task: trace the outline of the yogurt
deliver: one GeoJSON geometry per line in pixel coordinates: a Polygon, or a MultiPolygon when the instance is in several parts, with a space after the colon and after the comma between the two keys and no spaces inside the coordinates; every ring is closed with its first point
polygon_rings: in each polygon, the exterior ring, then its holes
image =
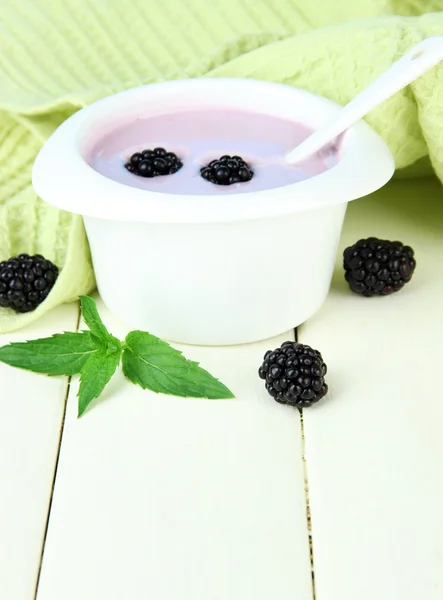
{"type": "Polygon", "coordinates": [[[193,109],[155,115],[130,121],[107,133],[94,145],[87,161],[97,172],[120,183],[142,189],[172,194],[203,195],[244,193],[280,187],[295,183],[322,173],[336,164],[338,157],[337,148],[333,146],[294,166],[285,164],[282,157],[310,134],[311,130],[301,124],[274,116],[231,109],[193,109]],[[176,174],[146,178],[128,172],[124,166],[133,153],[161,146],[178,156],[184,165],[176,174]],[[248,164],[255,174],[250,181],[226,186],[215,185],[200,177],[200,168],[223,155],[240,155],[248,164]]]}

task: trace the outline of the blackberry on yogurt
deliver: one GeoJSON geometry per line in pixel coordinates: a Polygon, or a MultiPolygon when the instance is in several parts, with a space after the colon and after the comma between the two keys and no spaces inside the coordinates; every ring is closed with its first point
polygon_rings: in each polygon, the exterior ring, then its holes
{"type": "Polygon", "coordinates": [[[203,178],[212,183],[218,185],[231,185],[237,183],[246,182],[251,180],[254,174],[247,163],[239,156],[224,155],[218,159],[212,161],[207,165],[200,168],[200,173],[203,178]]]}
{"type": "Polygon", "coordinates": [[[129,172],[142,177],[150,178],[163,175],[169,175],[175,173],[184,165],[176,154],[168,151],[161,147],[152,149],[146,149],[133,154],[125,165],[125,167],[129,172]]]}

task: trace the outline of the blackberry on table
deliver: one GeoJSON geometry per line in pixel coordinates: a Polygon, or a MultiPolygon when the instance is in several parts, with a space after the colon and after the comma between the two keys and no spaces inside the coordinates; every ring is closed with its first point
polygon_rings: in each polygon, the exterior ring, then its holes
{"type": "Polygon", "coordinates": [[[44,301],[52,289],[59,275],[59,270],[54,264],[39,254],[32,256],[22,254],[17,257],[13,257],[6,261],[0,262],[0,307],[10,308],[20,313],[31,312],[44,301]]]}
{"type": "Polygon", "coordinates": [[[322,358],[320,352],[306,345],[291,341],[283,342],[281,347],[266,352],[263,363],[259,370],[259,376],[266,381],[265,386],[268,392],[277,402],[302,408],[309,407],[328,393],[328,387],[324,379],[327,372],[327,367],[322,358]]]}
{"type": "Polygon", "coordinates": [[[130,172],[139,176],[150,178],[162,175],[167,175],[175,173],[184,165],[174,152],[168,152],[163,148],[159,147],[152,150],[146,149],[135,153],[130,157],[129,162],[125,164],[125,168],[130,172]]]}
{"type": "Polygon", "coordinates": [[[247,163],[239,156],[233,155],[235,156],[224,155],[218,159],[211,161],[208,165],[201,167],[200,172],[201,176],[212,183],[219,185],[230,185],[251,180],[254,174],[247,163]]]}
{"type": "Polygon", "coordinates": [[[345,277],[352,291],[366,297],[391,294],[400,290],[411,278],[416,266],[413,249],[398,241],[381,240],[374,237],[362,239],[344,250],[344,261],[345,277]]]}

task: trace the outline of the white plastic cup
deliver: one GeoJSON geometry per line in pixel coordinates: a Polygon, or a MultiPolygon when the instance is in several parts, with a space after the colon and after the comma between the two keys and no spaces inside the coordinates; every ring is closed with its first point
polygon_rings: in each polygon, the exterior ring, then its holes
{"type": "Polygon", "coordinates": [[[104,177],[89,166],[85,159],[101,136],[129,120],[162,112],[192,108],[235,108],[285,118],[316,129],[341,109],[338,105],[324,98],[293,87],[267,82],[243,79],[211,79],[207,78],[159,83],[132,89],[109,97],[79,111],[59,127],[43,147],[34,164],[33,185],[41,198],[62,209],[83,215],[100,294],[107,307],[131,326],[148,331],[167,340],[191,344],[222,345],[252,342],[277,335],[301,324],[319,309],[328,294],[347,202],[375,191],[390,179],[394,171],[394,161],[385,143],[366,123],[360,122],[343,135],[339,163],[326,172],[297,183],[274,189],[231,195],[173,195],[133,188],[104,177]]]}

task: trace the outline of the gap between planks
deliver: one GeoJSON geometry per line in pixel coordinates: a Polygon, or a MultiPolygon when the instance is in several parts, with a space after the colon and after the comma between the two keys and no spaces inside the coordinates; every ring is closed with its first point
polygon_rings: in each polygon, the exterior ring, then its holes
{"type": "MultiPolygon", "coordinates": [[[[70,391],[71,381],[72,377],[68,377],[67,382],[60,431],[57,450],[57,454],[55,463],[50,495],[46,520],[44,533],[43,537],[39,563],[33,599],[37,600],[43,561],[47,537],[51,513],[54,493],[58,469],[62,442],[66,415],[67,405],[70,391]]],[[[78,332],[81,319],[81,315],[80,302],[78,302],[78,312],[75,332],[78,332]]]]}
{"type": "Polygon", "coordinates": [[[309,483],[306,450],[305,432],[303,414],[303,409],[299,409],[302,441],[302,457],[304,480],[304,487],[306,507],[306,513],[308,533],[309,547],[311,571],[312,589],[313,600],[316,600],[315,573],[314,564],[313,536],[312,533],[312,521],[310,505],[309,483]]]}
{"type": "MultiPolygon", "coordinates": [[[[311,572],[312,590],[312,594],[313,600],[316,600],[316,596],[314,558],[312,527],[312,520],[310,504],[308,469],[306,451],[306,442],[303,409],[299,409],[302,444],[302,458],[304,482],[304,487],[306,510],[306,514],[308,534],[309,548],[311,572]]],[[[297,329],[294,329],[294,338],[297,343],[298,340],[297,329]]]]}

